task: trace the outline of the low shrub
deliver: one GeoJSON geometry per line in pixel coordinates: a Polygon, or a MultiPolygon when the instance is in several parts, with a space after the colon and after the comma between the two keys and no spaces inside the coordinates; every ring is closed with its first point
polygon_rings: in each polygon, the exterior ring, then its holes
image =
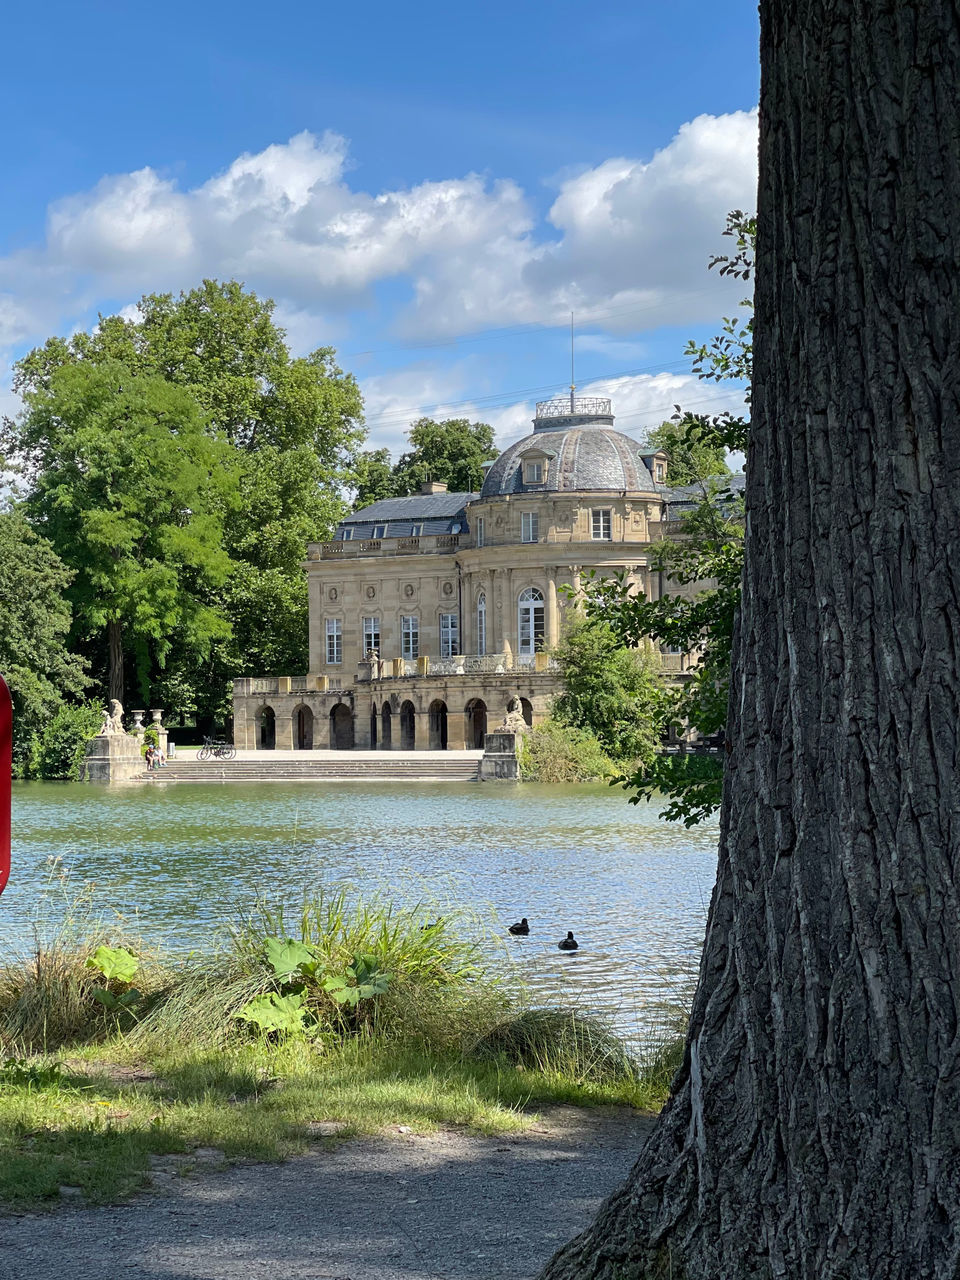
{"type": "Polygon", "coordinates": [[[29,763],[25,771],[31,777],[49,780],[78,781],[81,774],[87,743],[99,733],[103,720],[103,712],[97,703],[89,702],[80,704],[62,704],[34,739],[29,763]]]}
{"type": "Polygon", "coordinates": [[[524,736],[519,756],[521,779],[546,783],[561,783],[603,780],[617,776],[620,771],[607,755],[599,741],[590,732],[563,724],[552,718],[548,718],[524,736]]]}

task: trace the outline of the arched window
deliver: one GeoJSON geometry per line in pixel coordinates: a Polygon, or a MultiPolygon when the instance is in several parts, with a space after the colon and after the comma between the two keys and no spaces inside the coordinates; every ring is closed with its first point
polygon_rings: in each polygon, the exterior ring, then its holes
{"type": "Polygon", "coordinates": [[[487,653],[486,640],[486,597],[485,592],[481,591],[478,596],[477,601],[477,654],[483,656],[487,653]]]}
{"type": "Polygon", "coordinates": [[[519,595],[518,610],[518,625],[519,647],[518,651],[520,655],[531,655],[544,649],[544,595],[538,588],[527,588],[519,595]]]}

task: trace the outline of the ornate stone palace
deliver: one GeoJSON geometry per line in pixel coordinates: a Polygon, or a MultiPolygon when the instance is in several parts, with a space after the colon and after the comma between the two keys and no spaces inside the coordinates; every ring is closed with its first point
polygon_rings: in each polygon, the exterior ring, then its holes
{"type": "MultiPolygon", "coordinates": [[[[242,748],[449,749],[481,747],[485,731],[500,723],[510,702],[519,698],[525,720],[532,725],[547,714],[560,685],[551,653],[560,635],[568,585],[577,591],[586,572],[623,573],[652,599],[664,590],[663,576],[651,566],[651,546],[668,534],[671,521],[691,495],[667,487],[667,458],[615,430],[610,400],[571,397],[538,404],[533,433],[511,446],[488,466],[480,493],[450,493],[442,483],[426,484],[419,495],[377,502],[341,521],[332,542],[310,545],[305,566],[309,585],[309,671],[306,675],[236,680],[234,688],[234,740],[242,748]]],[[[664,672],[679,674],[688,661],[684,655],[663,654],[664,672]]]]}

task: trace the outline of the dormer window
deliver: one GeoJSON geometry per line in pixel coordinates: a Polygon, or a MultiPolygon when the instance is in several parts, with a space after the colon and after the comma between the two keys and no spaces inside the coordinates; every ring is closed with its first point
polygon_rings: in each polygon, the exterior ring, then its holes
{"type": "Polygon", "coordinates": [[[660,461],[655,461],[655,473],[654,478],[657,483],[664,483],[666,474],[665,464],[660,461]]]}
{"type": "Polygon", "coordinates": [[[524,463],[524,483],[531,485],[538,485],[543,483],[543,475],[544,465],[541,459],[532,461],[529,460],[524,463]]]}

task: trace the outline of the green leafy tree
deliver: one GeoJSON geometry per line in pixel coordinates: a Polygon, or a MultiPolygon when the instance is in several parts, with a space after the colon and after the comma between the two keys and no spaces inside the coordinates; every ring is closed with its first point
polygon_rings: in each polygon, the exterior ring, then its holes
{"type": "Polygon", "coordinates": [[[96,331],[48,341],[17,364],[15,386],[26,396],[47,393],[58,370],[69,366],[122,367],[127,384],[140,377],[157,377],[191,395],[203,412],[204,432],[229,448],[229,463],[241,500],[222,504],[222,546],[233,570],[218,586],[207,579],[196,584],[209,609],[224,619],[219,641],[188,654],[179,649],[170,666],[152,671],[159,697],[174,696],[171,709],[193,708],[206,719],[225,711],[230,678],[253,669],[258,656],[225,641],[231,626],[243,633],[242,618],[233,614],[234,605],[254,593],[263,605],[258,631],[267,648],[283,649],[290,634],[301,642],[287,670],[304,669],[307,661],[306,630],[299,624],[289,631],[291,596],[298,596],[296,615],[306,616],[306,587],[301,568],[308,542],[327,538],[347,508],[343,490],[352,483],[362,438],[362,400],[354,378],[337,367],[332,349],[322,347],[298,359],[290,356],[283,329],[275,323],[273,301],[260,299],[238,283],[206,280],[197,288],[179,295],[153,294],[141,299],[138,317],[102,316],[96,331]],[[231,586],[234,572],[242,581],[231,586]]]}
{"type": "Polygon", "coordinates": [[[673,486],[684,486],[698,483],[705,484],[712,478],[730,474],[730,469],[726,461],[725,452],[720,446],[702,443],[697,419],[679,413],[677,418],[666,421],[648,433],[647,446],[652,450],[661,450],[668,456],[667,482],[673,486]]]}
{"type": "Polygon", "coordinates": [[[483,480],[483,463],[494,460],[498,456],[492,428],[486,423],[472,423],[465,419],[449,419],[438,422],[428,418],[421,418],[412,425],[408,435],[412,449],[401,456],[393,471],[395,496],[404,496],[418,492],[422,484],[428,481],[445,482],[451,492],[478,492],[483,480]]]}
{"type": "Polygon", "coordinates": [[[12,451],[25,467],[29,491],[24,508],[74,574],[66,593],[73,607],[75,636],[107,641],[110,697],[125,697],[124,657],[134,657],[140,689],[146,695],[152,663],[163,666],[174,643],[205,652],[213,641],[229,634],[229,622],[211,602],[211,592],[224,585],[232,566],[222,544],[223,511],[237,497],[230,448],[210,433],[193,394],[154,375],[132,376],[125,365],[108,362],[63,364],[38,386],[25,390],[25,411],[8,429],[12,451]]]}
{"type": "Polygon", "coordinates": [[[652,761],[662,732],[664,706],[658,662],[650,653],[648,643],[641,637],[636,648],[626,646],[609,621],[595,614],[587,618],[574,611],[555,653],[561,670],[564,689],[554,703],[554,716],[561,722],[592,735],[611,759],[618,762],[652,761]]]}
{"type": "Polygon", "coordinates": [[[13,764],[17,777],[29,773],[39,736],[66,698],[77,697],[88,683],[81,658],[70,651],[67,643],[73,617],[65,593],[75,574],[57,555],[52,544],[32,531],[20,508],[0,512],[0,670],[9,684],[14,706],[13,764]]]}

